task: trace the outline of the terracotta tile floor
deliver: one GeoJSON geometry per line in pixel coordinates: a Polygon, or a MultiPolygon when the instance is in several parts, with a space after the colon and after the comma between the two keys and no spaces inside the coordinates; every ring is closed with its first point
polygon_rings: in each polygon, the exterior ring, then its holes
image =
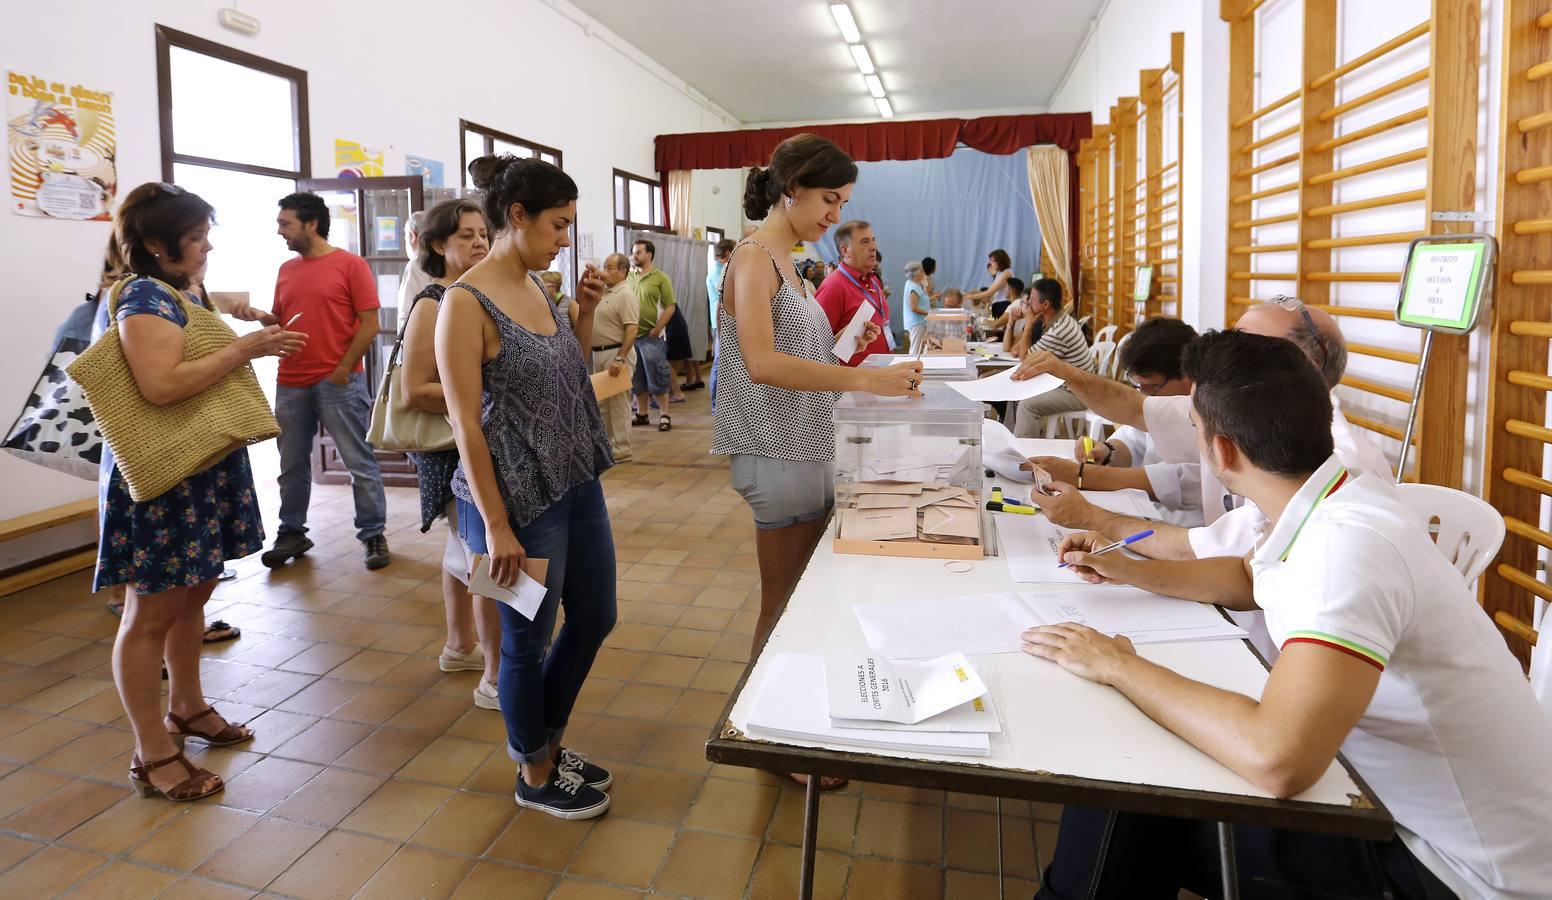
{"type": "MultiPolygon", "coordinates": [[[[418,498],[409,489],[389,489],[391,566],[374,574],[362,569],[347,487],[316,487],[310,522],[319,545],[304,561],[274,573],[247,559],[236,582],[220,585],[209,611],[242,627],[242,639],[210,648],[204,665],[206,693],[230,717],[252,721],[259,739],[239,748],[200,751],[194,759],[229,779],[225,793],[194,805],[132,797],[124,781],[131,742],[111,680],[108,652],[116,624],[82,573],[0,600],[0,896],[244,897],[248,896],[590,898],[627,896],[786,897],[795,895],[801,823],[801,790],[765,773],[708,764],[703,745],[745,663],[759,602],[752,524],[721,459],[706,456],[711,427],[704,390],[674,409],[674,431],[634,430],[635,459],[604,476],[619,557],[619,625],[598,659],[570,727],[568,743],[610,765],[616,776],[611,812],[592,822],[567,822],[516,809],[500,714],[471,706],[477,673],[441,674],[435,660],[445,637],[437,569],[445,532],[418,533],[418,498]]],[[[823,802],[817,895],[829,898],[996,898],[995,818],[991,799],[855,782],[823,802]]],[[[1008,897],[1028,897],[1054,841],[1057,808],[1005,802],[1004,841],[1008,897]]],[[[277,497],[263,489],[271,531],[277,497]]],[[[274,461],[255,454],[261,481],[274,461]]]]}

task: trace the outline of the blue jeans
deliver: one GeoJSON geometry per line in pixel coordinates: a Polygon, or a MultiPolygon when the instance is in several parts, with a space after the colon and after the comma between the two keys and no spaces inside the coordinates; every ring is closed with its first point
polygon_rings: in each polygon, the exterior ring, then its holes
{"type": "MultiPolygon", "coordinates": [[[[548,560],[547,594],[532,622],[505,604],[498,604],[502,625],[502,657],[497,688],[509,740],[508,754],[519,762],[536,763],[549,758],[549,745],[559,743],[576,700],[600,647],[616,623],[616,564],[611,528],[600,480],[595,479],[572,488],[534,520],[514,532],[528,557],[548,560]],[[557,611],[564,608],[563,625],[550,646],[557,611]]],[[[487,554],[486,526],[475,504],[459,498],[457,502],[458,531],[472,553],[487,554]]]]}
{"type": "Polygon", "coordinates": [[[363,541],[384,534],[386,519],[386,501],[379,464],[366,440],[372,402],[364,372],[355,372],[345,388],[324,380],[306,387],[277,386],[275,413],[282,432],[278,440],[280,457],[280,533],[305,533],[312,484],[311,457],[313,438],[321,424],[333,440],[350,473],[354,497],[356,537],[363,541]]]}

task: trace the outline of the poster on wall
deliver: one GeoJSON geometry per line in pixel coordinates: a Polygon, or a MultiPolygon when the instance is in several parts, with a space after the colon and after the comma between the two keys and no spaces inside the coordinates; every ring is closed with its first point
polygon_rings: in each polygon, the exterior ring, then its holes
{"type": "Polygon", "coordinates": [[[384,153],[382,149],[369,148],[358,142],[335,139],[335,167],[338,172],[338,177],[382,177],[384,173],[384,153]]]}
{"type": "Polygon", "coordinates": [[[424,179],[424,187],[428,190],[443,187],[444,164],[440,161],[408,153],[405,158],[405,175],[420,176],[424,179]]]}
{"type": "Polygon", "coordinates": [[[7,119],[13,213],[25,216],[81,220],[108,220],[117,186],[116,139],[111,92],[95,90],[79,84],[52,81],[33,74],[8,71],[7,119]]]}

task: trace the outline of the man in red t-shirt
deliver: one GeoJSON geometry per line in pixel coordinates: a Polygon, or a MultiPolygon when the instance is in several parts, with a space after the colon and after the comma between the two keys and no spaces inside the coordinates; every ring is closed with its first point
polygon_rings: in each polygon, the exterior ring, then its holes
{"type": "Polygon", "coordinates": [[[365,545],[365,567],[378,570],[390,562],[385,536],[386,502],[379,465],[366,438],[373,398],[361,362],[379,329],[377,288],[372,272],[363,258],[328,244],[330,216],[323,199],[312,193],[295,193],[279,200],[278,233],[297,256],[281,265],[276,282],[273,311],[266,323],[291,324],[309,336],[306,348],[279,361],[275,412],[280,425],[280,528],[274,546],[260,557],[272,569],[306,553],[314,544],[305,534],[311,487],[311,446],[320,424],[331,437],[352,478],[357,538],[365,545]]]}
{"type": "Polygon", "coordinates": [[[845,364],[855,367],[871,354],[890,354],[893,347],[888,305],[882,281],[876,273],[876,239],[868,222],[853,219],[838,227],[835,239],[841,262],[836,270],[825,278],[815,296],[828,318],[833,334],[845,328],[865,299],[876,309],[872,321],[879,326],[880,335],[862,351],[852,356],[845,364]]]}

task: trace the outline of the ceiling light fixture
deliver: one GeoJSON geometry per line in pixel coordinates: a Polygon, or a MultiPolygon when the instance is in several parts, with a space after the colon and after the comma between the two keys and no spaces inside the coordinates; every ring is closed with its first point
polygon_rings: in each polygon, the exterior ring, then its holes
{"type": "Polygon", "coordinates": [[[883,98],[887,95],[878,75],[864,75],[864,80],[871,95],[875,98],[883,98]]]}
{"type": "Polygon", "coordinates": [[[860,42],[861,36],[852,13],[848,5],[844,3],[834,3],[830,5],[830,10],[846,43],[853,44],[860,42]]]}
{"type": "Polygon", "coordinates": [[[880,97],[875,100],[880,115],[884,118],[892,118],[894,114],[889,100],[885,97],[880,97]]]}
{"type": "Polygon", "coordinates": [[[863,75],[873,75],[876,70],[866,46],[860,43],[852,43],[849,48],[856,64],[863,75]]]}

